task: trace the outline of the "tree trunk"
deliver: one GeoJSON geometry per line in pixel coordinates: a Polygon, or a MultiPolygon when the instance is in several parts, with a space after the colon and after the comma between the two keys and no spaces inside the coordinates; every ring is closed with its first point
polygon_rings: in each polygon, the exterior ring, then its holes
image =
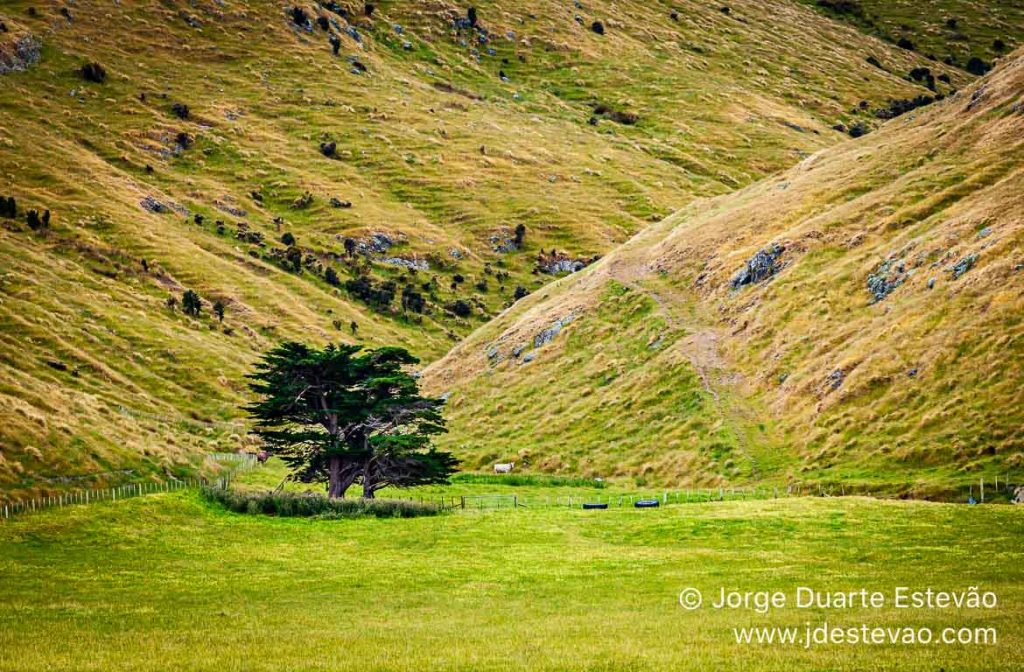
{"type": "Polygon", "coordinates": [[[372,458],[368,458],[365,463],[362,474],[363,498],[370,499],[375,497],[375,492],[371,467],[372,458]]]}
{"type": "Polygon", "coordinates": [[[346,491],[354,481],[357,470],[351,468],[347,468],[341,455],[330,456],[328,465],[329,479],[328,495],[329,499],[343,498],[346,491]]]}

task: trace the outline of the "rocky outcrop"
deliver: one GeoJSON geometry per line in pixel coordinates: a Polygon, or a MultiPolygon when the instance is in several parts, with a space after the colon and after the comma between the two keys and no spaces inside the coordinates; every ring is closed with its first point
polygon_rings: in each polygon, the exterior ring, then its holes
{"type": "Polygon", "coordinates": [[[35,37],[29,34],[25,34],[0,42],[0,75],[12,72],[22,72],[40,61],[40,43],[35,37]]]}
{"type": "Polygon", "coordinates": [[[730,283],[733,289],[738,289],[743,286],[762,282],[777,273],[781,267],[779,260],[785,248],[778,243],[774,243],[759,251],[748,261],[744,267],[735,274],[730,283]]]}

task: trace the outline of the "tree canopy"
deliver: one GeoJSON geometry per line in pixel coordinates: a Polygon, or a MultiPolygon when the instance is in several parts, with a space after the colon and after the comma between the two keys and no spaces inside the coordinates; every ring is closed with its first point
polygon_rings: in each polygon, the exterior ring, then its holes
{"type": "Polygon", "coordinates": [[[265,354],[250,377],[250,388],[259,398],[245,409],[257,420],[255,432],[263,438],[271,452],[282,457],[292,470],[292,477],[303,482],[327,482],[329,497],[341,497],[356,481],[362,484],[363,497],[371,497],[386,486],[405,487],[446,481],[458,464],[454,457],[431,446],[432,437],[446,431],[441,410],[444,400],[421,396],[416,379],[404,369],[419,361],[402,347],[386,347],[364,351],[360,345],[328,345],[322,351],[297,342],[287,342],[265,354]]]}

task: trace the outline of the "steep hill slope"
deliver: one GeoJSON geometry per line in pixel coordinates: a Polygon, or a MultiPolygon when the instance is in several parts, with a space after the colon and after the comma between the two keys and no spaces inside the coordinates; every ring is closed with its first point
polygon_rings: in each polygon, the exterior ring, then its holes
{"type": "MultiPolygon", "coordinates": [[[[581,264],[698,196],[721,194],[773,172],[845,137],[831,128],[836,122],[875,124],[872,111],[928,91],[902,74],[925,63],[923,57],[893,47],[794,2],[696,3],[673,16],[669,3],[629,2],[477,3],[474,24],[464,7],[445,2],[379,2],[368,17],[361,4],[159,0],[115,4],[86,0],[70,4],[18,0],[4,3],[0,23],[0,195],[16,198],[16,216],[0,220],[0,482],[14,488],[56,488],[69,477],[131,468],[172,469],[208,449],[237,449],[245,428],[235,422],[244,393],[242,376],[257,353],[281,338],[402,343],[429,360],[525,292],[550,280],[537,266],[555,270],[581,264]],[[186,289],[201,296],[199,317],[181,313],[186,289]],[[31,209],[51,212],[48,225],[27,218],[31,209]],[[883,60],[888,71],[865,62],[868,54],[883,60]]],[[[946,92],[971,80],[962,72],[941,87],[946,92]]]]}
{"type": "Polygon", "coordinates": [[[939,487],[961,479],[1020,473],[1024,462],[1024,54],[1020,51],[981,82],[935,105],[893,121],[870,135],[815,154],[788,171],[727,196],[699,201],[645,231],[587,270],[529,297],[483,328],[427,371],[432,388],[449,393],[453,432],[447,440],[473,463],[516,457],[542,469],[628,475],[673,482],[718,483],[757,478],[843,480],[864,487],[939,487]]]}

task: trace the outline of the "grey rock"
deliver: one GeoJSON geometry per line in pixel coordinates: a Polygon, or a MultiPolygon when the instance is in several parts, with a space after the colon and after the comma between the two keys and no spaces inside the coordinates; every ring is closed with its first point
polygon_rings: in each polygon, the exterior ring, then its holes
{"type": "Polygon", "coordinates": [[[153,196],[147,196],[140,201],[140,206],[146,211],[157,214],[165,214],[171,211],[169,207],[162,203],[153,196]]]}
{"type": "Polygon", "coordinates": [[[827,379],[827,383],[832,390],[838,389],[843,383],[845,379],[845,372],[840,369],[837,369],[830,373],[827,379]]]}
{"type": "Polygon", "coordinates": [[[570,315],[555,321],[552,326],[544,330],[537,334],[534,340],[534,346],[538,348],[551,342],[559,334],[562,329],[574,320],[574,315],[570,315]]]}
{"type": "Polygon", "coordinates": [[[409,259],[401,257],[387,257],[379,260],[382,264],[405,267],[419,271],[426,271],[431,268],[426,260],[418,259],[409,259]]]}
{"type": "Polygon", "coordinates": [[[904,282],[908,276],[904,264],[890,259],[885,261],[868,277],[867,286],[873,297],[872,303],[883,300],[904,282]]]}
{"type": "Polygon", "coordinates": [[[33,35],[26,35],[17,39],[14,43],[14,48],[12,52],[6,52],[0,51],[0,75],[12,72],[21,72],[38,63],[40,58],[40,43],[33,35]]]}
{"type": "Polygon", "coordinates": [[[781,268],[778,262],[785,248],[778,243],[774,243],[755,254],[740,271],[735,274],[731,281],[732,288],[737,289],[745,285],[758,283],[771,277],[781,268]]]}
{"type": "Polygon", "coordinates": [[[933,277],[928,279],[927,285],[928,289],[933,289],[936,283],[936,278],[933,277]]]}
{"type": "Polygon", "coordinates": [[[531,351],[522,358],[521,363],[524,364],[534,361],[536,354],[535,352],[531,351]]]}
{"type": "Polygon", "coordinates": [[[952,266],[951,271],[953,279],[958,279],[972,269],[978,260],[978,255],[974,253],[970,253],[965,257],[952,266]]]}

